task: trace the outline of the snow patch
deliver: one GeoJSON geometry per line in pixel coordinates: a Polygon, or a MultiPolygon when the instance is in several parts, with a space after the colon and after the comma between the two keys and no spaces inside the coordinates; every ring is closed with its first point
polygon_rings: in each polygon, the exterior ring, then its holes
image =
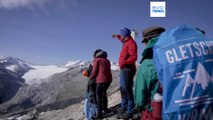
{"type": "Polygon", "coordinates": [[[112,65],[111,68],[113,70],[120,70],[119,66],[115,65],[112,65]]]}
{"type": "Polygon", "coordinates": [[[6,60],[1,60],[0,63],[6,63],[8,61],[6,60]]]}
{"type": "Polygon", "coordinates": [[[79,60],[76,61],[68,61],[68,63],[63,66],[68,67],[75,67],[82,66],[86,64],[87,63],[79,60]]]}
{"type": "Polygon", "coordinates": [[[29,85],[36,84],[40,84],[44,82],[47,82],[47,78],[54,74],[63,72],[67,70],[67,68],[54,66],[55,65],[52,65],[48,66],[30,66],[34,69],[29,70],[28,72],[24,74],[22,78],[26,79],[25,80],[25,83],[29,85]]]}
{"type": "Polygon", "coordinates": [[[5,68],[9,70],[15,72],[15,69],[16,65],[11,65],[5,68]]]}
{"type": "Polygon", "coordinates": [[[111,62],[111,70],[120,70],[120,68],[118,64],[114,62],[111,62]]]}

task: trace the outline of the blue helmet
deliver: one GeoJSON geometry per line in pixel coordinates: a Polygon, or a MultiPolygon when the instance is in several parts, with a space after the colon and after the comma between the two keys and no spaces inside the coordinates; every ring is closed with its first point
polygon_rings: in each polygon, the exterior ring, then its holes
{"type": "Polygon", "coordinates": [[[131,30],[127,28],[125,28],[121,30],[120,33],[121,35],[125,37],[129,37],[131,33],[131,30]]]}

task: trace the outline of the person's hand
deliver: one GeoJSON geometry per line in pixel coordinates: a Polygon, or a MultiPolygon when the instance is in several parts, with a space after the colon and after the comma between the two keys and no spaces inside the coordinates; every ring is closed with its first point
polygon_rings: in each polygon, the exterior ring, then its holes
{"type": "Polygon", "coordinates": [[[117,38],[117,35],[113,34],[112,36],[113,38],[117,38]]]}
{"type": "Polygon", "coordinates": [[[126,61],[124,60],[121,64],[120,66],[122,69],[125,68],[126,65],[126,61]]]}

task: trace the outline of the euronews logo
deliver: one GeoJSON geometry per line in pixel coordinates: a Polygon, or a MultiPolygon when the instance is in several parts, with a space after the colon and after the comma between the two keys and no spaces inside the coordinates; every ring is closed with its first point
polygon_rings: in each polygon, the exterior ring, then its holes
{"type": "Polygon", "coordinates": [[[150,2],[150,17],[166,17],[166,3],[164,2],[150,2]]]}

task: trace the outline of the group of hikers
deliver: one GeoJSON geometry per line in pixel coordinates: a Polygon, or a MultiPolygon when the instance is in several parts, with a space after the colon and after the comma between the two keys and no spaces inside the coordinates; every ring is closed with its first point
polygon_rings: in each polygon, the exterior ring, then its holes
{"type": "MultiPolygon", "coordinates": [[[[158,56],[155,54],[158,54],[154,48],[155,44],[158,42],[160,34],[164,33],[164,36],[171,36],[170,32],[166,32],[164,27],[157,26],[147,28],[142,32],[143,38],[141,42],[145,47],[142,53],[142,58],[140,62],[140,65],[137,69],[136,62],[138,58],[138,49],[136,43],[131,35],[131,30],[127,28],[122,29],[119,34],[113,34],[112,37],[121,41],[122,47],[120,54],[119,60],[120,74],[120,85],[121,101],[121,105],[118,111],[117,119],[132,119],[136,108],[140,111],[142,120],[156,120],[165,119],[161,116],[157,116],[152,112],[157,110],[155,109],[161,109],[156,112],[161,112],[162,108],[158,108],[154,107],[154,97],[157,93],[161,94],[166,87],[164,89],[165,83],[164,85],[165,79],[161,76],[160,72],[165,69],[157,69],[156,65],[156,61],[153,60],[153,56],[158,56]]],[[[97,110],[96,114],[90,119],[102,119],[104,114],[110,113],[109,107],[108,109],[107,91],[112,81],[111,65],[109,60],[107,58],[107,52],[100,49],[96,49],[93,55],[94,61],[87,70],[87,74],[83,74],[88,77],[87,97],[93,97],[93,99],[88,99],[96,106],[97,110]]],[[[201,35],[205,35],[204,31],[197,28],[190,28],[195,33],[201,35]]],[[[172,56],[173,49],[172,51],[166,52],[167,57],[166,55],[165,59],[174,59],[177,55],[172,56]],[[173,57],[169,58],[169,55],[173,57]]],[[[175,37],[180,36],[180,29],[171,30],[171,31],[175,37]]],[[[181,54],[186,56],[186,52],[193,52],[190,50],[186,50],[181,54]]],[[[163,72],[163,75],[170,75],[169,71],[168,74],[163,72]]],[[[184,32],[191,35],[190,31],[189,33],[181,29],[184,32]]],[[[167,38],[162,36],[160,39],[165,39],[167,38]]],[[[193,46],[197,49],[198,45],[193,46]]],[[[213,48],[213,42],[211,46],[209,47],[213,48]]],[[[165,46],[160,49],[167,48],[165,46]]],[[[191,37],[196,37],[195,35],[191,37]]],[[[202,44],[199,46],[202,47],[202,44]]],[[[205,47],[203,44],[203,48],[205,47]]],[[[164,60],[164,58],[161,59],[164,60]]]]}

